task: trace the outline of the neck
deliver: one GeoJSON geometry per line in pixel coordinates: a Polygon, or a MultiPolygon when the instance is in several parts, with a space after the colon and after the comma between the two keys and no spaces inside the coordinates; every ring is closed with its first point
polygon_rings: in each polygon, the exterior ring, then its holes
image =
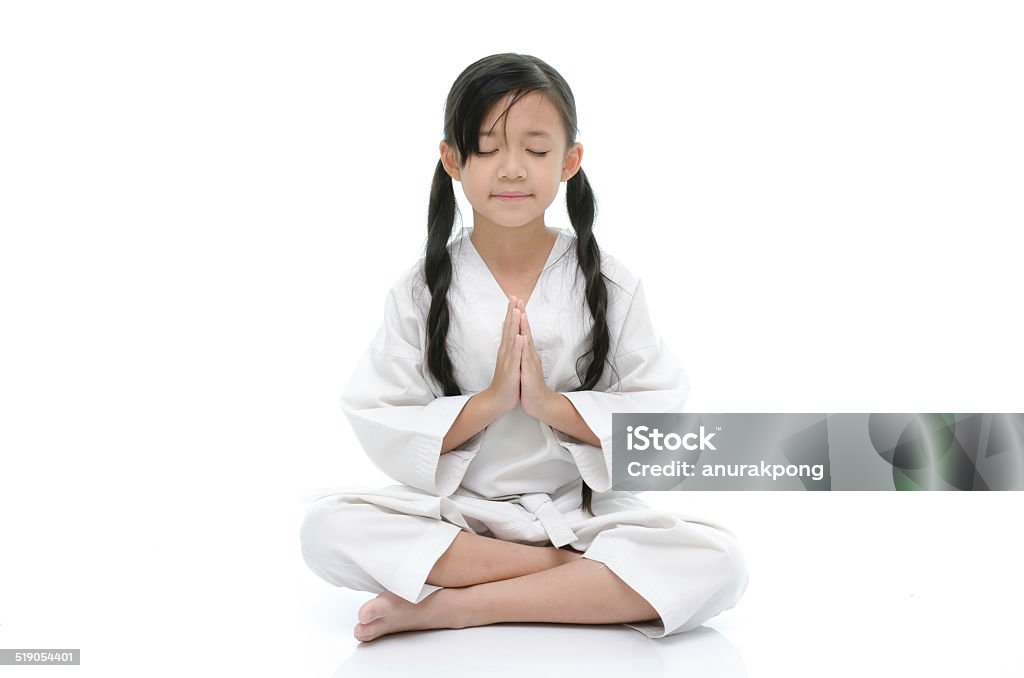
{"type": "Polygon", "coordinates": [[[557,234],[557,230],[545,227],[542,219],[532,223],[513,228],[499,226],[481,219],[475,219],[471,240],[475,248],[487,262],[503,270],[512,272],[531,268],[537,259],[541,257],[546,258],[550,252],[557,234]]]}

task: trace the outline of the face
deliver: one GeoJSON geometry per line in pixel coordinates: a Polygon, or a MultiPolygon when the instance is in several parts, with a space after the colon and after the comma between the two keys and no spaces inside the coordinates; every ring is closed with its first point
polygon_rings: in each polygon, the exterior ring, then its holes
{"type": "Polygon", "coordinates": [[[453,179],[460,181],[467,198],[473,208],[475,226],[484,220],[498,226],[512,228],[543,224],[543,214],[556,198],[560,182],[567,181],[578,171],[582,156],[582,146],[578,143],[568,147],[561,117],[554,105],[538,92],[531,92],[516,103],[507,114],[507,144],[502,132],[502,124],[498,118],[511,99],[511,94],[496,105],[483,122],[479,144],[480,155],[471,157],[460,167],[455,149],[442,142],[441,153],[445,168],[453,179]]]}

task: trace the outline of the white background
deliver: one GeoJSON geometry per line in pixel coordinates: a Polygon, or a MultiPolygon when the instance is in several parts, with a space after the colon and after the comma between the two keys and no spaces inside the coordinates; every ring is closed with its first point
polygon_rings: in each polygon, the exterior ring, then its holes
{"type": "MultiPolygon", "coordinates": [[[[398,636],[354,649],[355,609],[371,596],[334,589],[306,569],[299,552],[300,496],[312,488],[351,483],[390,484],[366,461],[338,406],[338,396],[381,319],[386,290],[422,251],[428,195],[448,88],[463,68],[484,55],[506,51],[534,54],[559,70],[575,91],[586,171],[599,198],[598,243],[643,276],[656,325],[689,370],[692,412],[1023,412],[1019,234],[1024,221],[1024,19],[1015,2],[702,3],[665,10],[669,3],[431,3],[369,6],[336,2],[5,2],[0,15],[0,648],[82,648],[83,663],[68,675],[366,675],[404,665],[456,676],[488,671],[659,674],[762,675],[1020,674],[1021,546],[1022,493],[648,493],[651,504],[710,516],[741,536],[752,572],[747,597],[700,632],[656,643],[625,627],[498,627],[398,636]],[[511,632],[527,634],[534,652],[494,659],[511,632]]],[[[549,225],[569,227],[561,194],[547,215],[549,225]]],[[[3,675],[36,675],[41,669],[2,668],[3,675]]]]}

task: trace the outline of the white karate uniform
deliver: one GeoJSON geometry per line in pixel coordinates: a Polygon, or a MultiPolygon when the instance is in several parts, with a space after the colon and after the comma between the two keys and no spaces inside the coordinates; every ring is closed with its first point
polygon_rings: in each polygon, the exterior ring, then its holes
{"type": "Polygon", "coordinates": [[[744,559],[733,534],[720,525],[685,514],[654,510],[631,492],[611,491],[612,412],[680,412],[688,392],[687,376],[651,324],[641,281],[612,256],[602,252],[602,272],[607,278],[610,351],[620,382],[608,367],[594,391],[573,392],[581,383],[575,372],[576,359],[589,349],[590,314],[576,257],[574,234],[561,230],[526,307],[547,386],[568,398],[601,442],[600,448],[578,441],[529,416],[518,406],[448,453],[440,454],[443,438],[470,397],[491,385],[508,299],[471,242],[468,226],[449,246],[454,274],[449,292],[450,325],[448,343],[456,379],[465,395],[445,396],[425,364],[425,328],[430,299],[419,260],[387,294],[384,323],[356,369],[340,401],[366,453],[380,470],[401,484],[382,488],[331,487],[312,496],[301,531],[302,554],[314,573],[334,585],[371,592],[389,591],[415,604],[440,587],[424,583],[431,569],[461,530],[523,544],[568,546],[605,565],[653,606],[661,620],[626,625],[654,638],[689,630],[737,603],[748,585],[744,559]],[[594,518],[580,509],[582,477],[593,490],[594,518]]]}

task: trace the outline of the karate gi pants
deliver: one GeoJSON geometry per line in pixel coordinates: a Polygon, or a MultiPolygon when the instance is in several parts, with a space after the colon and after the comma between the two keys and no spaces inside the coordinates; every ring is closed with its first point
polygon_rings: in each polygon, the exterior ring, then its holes
{"type": "Polygon", "coordinates": [[[630,492],[612,491],[593,495],[594,517],[579,509],[581,480],[550,494],[525,494],[502,501],[483,498],[461,488],[448,497],[438,497],[405,485],[366,490],[321,491],[309,504],[301,528],[302,558],[316,575],[333,585],[373,593],[389,591],[414,604],[440,588],[426,583],[429,572],[461,531],[534,546],[569,546],[592,560],[601,562],[656,609],[659,620],[624,624],[653,639],[688,631],[736,604],[746,589],[748,578],[744,557],[733,534],[717,524],[680,513],[655,510],[630,492]]]}

